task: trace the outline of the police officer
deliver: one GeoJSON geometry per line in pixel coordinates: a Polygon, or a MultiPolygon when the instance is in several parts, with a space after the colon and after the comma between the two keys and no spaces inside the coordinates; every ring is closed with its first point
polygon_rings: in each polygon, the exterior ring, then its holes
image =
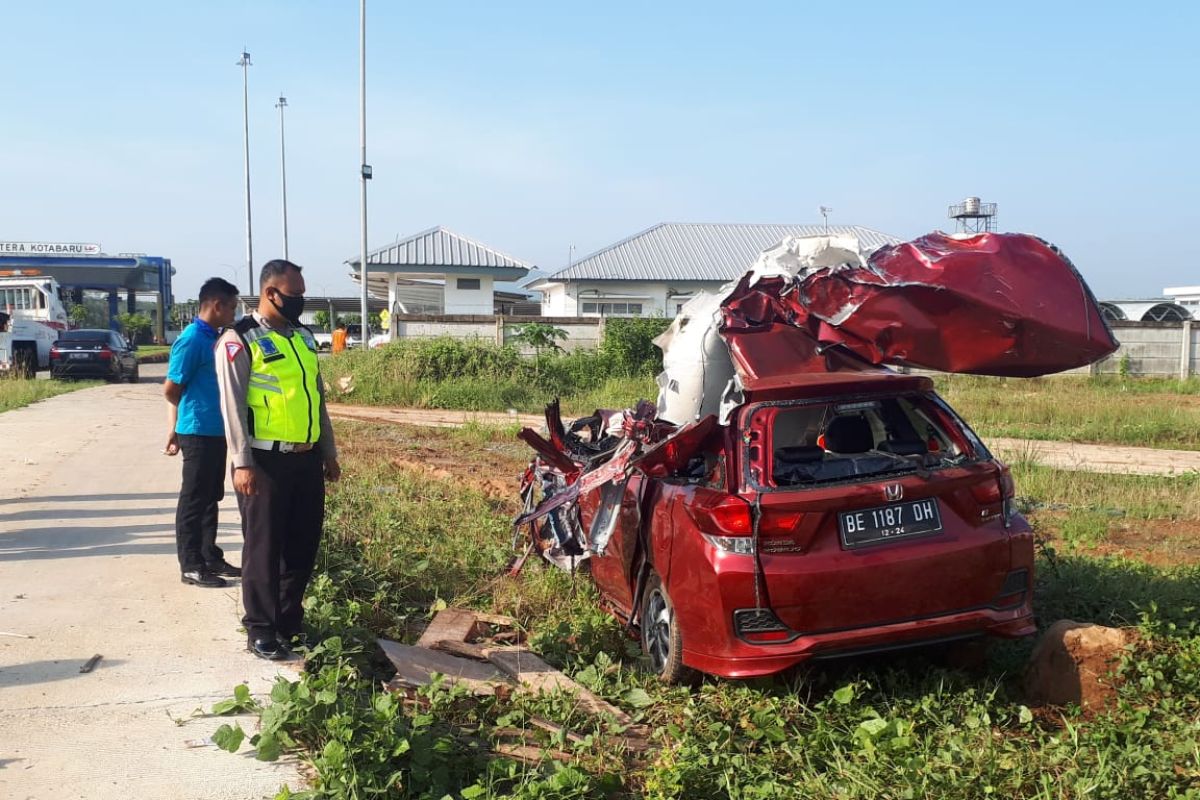
{"type": "Polygon", "coordinates": [[[324,386],[319,374],[316,343],[310,331],[298,322],[304,307],[305,284],[299,266],[286,260],[271,260],[261,268],[258,310],[237,323],[218,340],[216,363],[227,441],[243,528],[242,574],[243,622],[248,634],[248,650],[258,657],[273,660],[288,659],[291,646],[304,637],[302,599],[313,570],[323,523],[326,480],[335,481],[341,476],[332,428],[324,400],[324,386]]]}

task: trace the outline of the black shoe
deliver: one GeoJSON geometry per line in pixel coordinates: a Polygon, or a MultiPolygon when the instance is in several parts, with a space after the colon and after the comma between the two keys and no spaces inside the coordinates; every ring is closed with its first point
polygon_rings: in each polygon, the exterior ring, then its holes
{"type": "Polygon", "coordinates": [[[194,570],[186,571],[181,574],[181,583],[204,587],[215,588],[226,587],[226,581],[207,569],[194,570]]]}
{"type": "Polygon", "coordinates": [[[269,638],[252,638],[248,640],[247,648],[251,653],[260,658],[273,661],[286,660],[292,656],[289,648],[274,637],[269,638]]]}
{"type": "Polygon", "coordinates": [[[242,572],[240,568],[232,565],[223,560],[208,565],[206,570],[215,575],[230,578],[238,578],[242,577],[242,572]]]}

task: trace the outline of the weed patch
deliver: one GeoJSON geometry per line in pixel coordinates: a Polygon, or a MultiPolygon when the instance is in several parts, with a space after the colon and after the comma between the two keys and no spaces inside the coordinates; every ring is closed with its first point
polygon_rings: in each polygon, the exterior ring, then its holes
{"type": "MultiPolygon", "coordinates": [[[[298,681],[279,680],[255,730],[241,732],[262,759],[300,751],[318,775],[310,792],[281,792],[280,797],[347,798],[678,798],[1071,798],[1188,797],[1200,793],[1200,638],[1194,606],[1200,594],[1200,567],[1157,568],[1126,559],[1089,557],[1079,552],[1039,559],[1034,604],[1044,625],[1061,618],[1112,625],[1138,625],[1146,643],[1119,666],[1125,678],[1116,707],[1087,717],[1075,707],[1043,711],[1026,707],[1016,686],[1031,642],[999,643],[982,675],[946,669],[934,652],[890,653],[800,668],[776,678],[746,682],[709,680],[696,689],[662,687],[642,668],[638,649],[617,621],[601,610],[589,581],[530,563],[518,578],[498,577],[508,557],[510,506],[474,487],[474,449],[503,448],[503,434],[483,427],[442,434],[340,423],[346,475],[331,494],[326,543],[307,604],[307,623],[319,638],[298,681]],[[566,696],[473,698],[438,682],[403,699],[380,690],[388,671],[372,647],[376,634],[410,641],[433,610],[453,601],[516,616],[543,657],[655,730],[652,752],[640,758],[616,751],[609,722],[584,716],[566,696]],[[541,746],[567,752],[569,763],[523,764],[488,753],[501,730],[531,729],[541,746]],[[406,446],[461,462],[441,478],[392,463],[406,446]],[[536,731],[535,716],[568,727],[577,740],[536,731]]],[[[1097,487],[1042,472],[1017,477],[1035,510],[1051,503],[1077,504],[1086,518],[1109,499],[1089,500],[1097,487]]],[[[1186,483],[1132,484],[1108,490],[1138,512],[1192,514],[1186,483]],[[1136,505],[1138,491],[1152,495],[1136,505]]],[[[243,742],[232,725],[221,740],[243,742]]]]}
{"type": "Polygon", "coordinates": [[[12,410],[58,395],[99,385],[96,381],[76,382],[5,377],[0,379],[0,412],[12,410]]]}
{"type": "Polygon", "coordinates": [[[940,376],[935,380],[939,393],[983,436],[1099,443],[1194,450],[1200,448],[1200,377],[1183,381],[1162,379],[1105,377],[1059,377],[1032,379],[991,378],[960,376],[940,376]]]}

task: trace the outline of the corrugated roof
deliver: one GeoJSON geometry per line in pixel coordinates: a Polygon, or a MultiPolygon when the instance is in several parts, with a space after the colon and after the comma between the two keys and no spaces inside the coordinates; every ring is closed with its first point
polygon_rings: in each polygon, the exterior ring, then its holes
{"type": "Polygon", "coordinates": [[[854,235],[868,248],[901,242],[898,238],[858,225],[825,225],[661,223],[586,257],[553,275],[549,280],[560,281],[585,280],[611,280],[728,281],[740,275],[750,267],[760,252],[791,236],[824,235],[854,235]]]}
{"type": "MultiPolygon", "coordinates": [[[[368,253],[367,260],[368,264],[414,267],[452,267],[456,266],[529,269],[533,266],[481,243],[451,231],[441,225],[413,235],[368,253]]],[[[360,260],[356,257],[346,262],[357,265],[360,260]]]]}

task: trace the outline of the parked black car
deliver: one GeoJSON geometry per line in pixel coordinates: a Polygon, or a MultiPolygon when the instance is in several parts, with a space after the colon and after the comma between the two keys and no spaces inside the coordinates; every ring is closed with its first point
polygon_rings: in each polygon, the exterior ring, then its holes
{"type": "Polygon", "coordinates": [[[56,379],[101,378],[110,381],[128,380],[131,384],[139,380],[139,366],[136,352],[137,346],[128,342],[123,335],[115,331],[98,329],[80,329],[63,332],[50,352],[51,377],[56,379]]]}

